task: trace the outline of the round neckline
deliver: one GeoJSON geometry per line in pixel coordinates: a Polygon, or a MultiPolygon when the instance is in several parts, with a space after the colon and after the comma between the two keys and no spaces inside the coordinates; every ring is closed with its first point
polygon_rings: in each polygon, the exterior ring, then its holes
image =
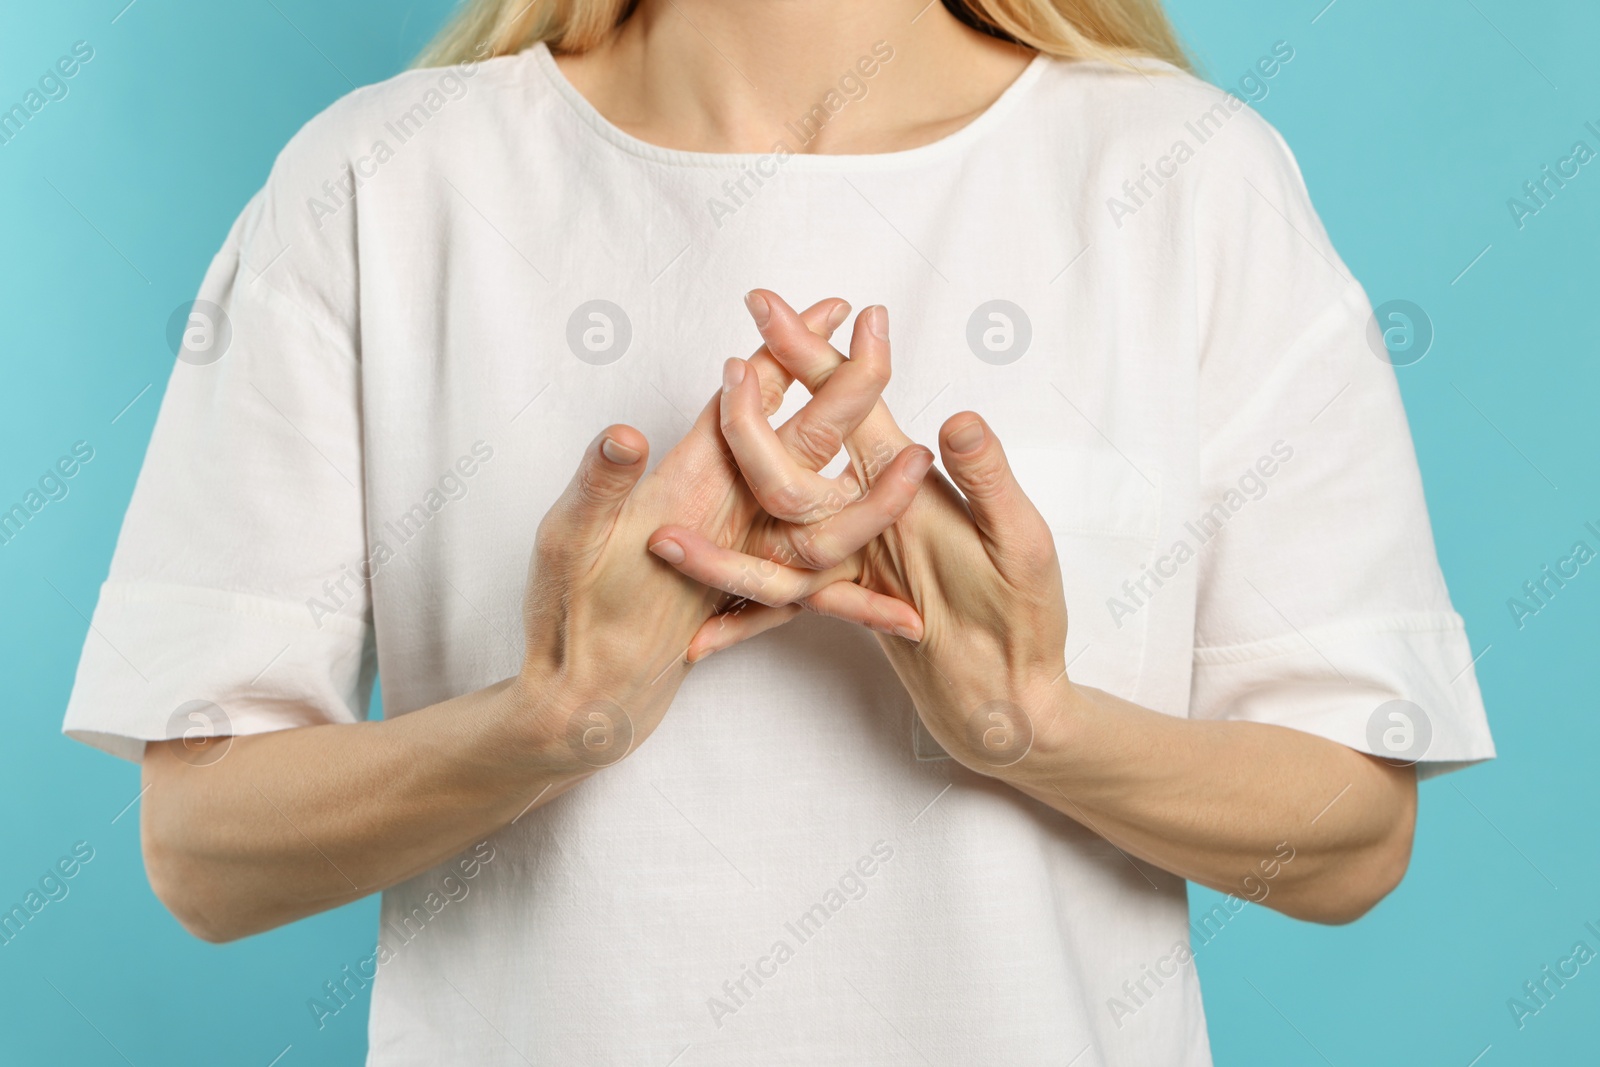
{"type": "MultiPolygon", "coordinates": [[[[924,145],[879,153],[823,154],[791,151],[782,164],[785,170],[844,171],[882,169],[923,163],[957,150],[984,135],[989,128],[996,125],[1038,79],[1051,60],[1043,53],[1037,53],[1024,69],[987,108],[964,126],[924,145]]],[[[621,129],[598,111],[561,71],[545,41],[539,41],[527,50],[543,76],[579,119],[607,142],[633,155],[667,165],[698,168],[742,169],[773,157],[777,149],[763,153],[721,153],[674,149],[648,142],[621,129]]]]}

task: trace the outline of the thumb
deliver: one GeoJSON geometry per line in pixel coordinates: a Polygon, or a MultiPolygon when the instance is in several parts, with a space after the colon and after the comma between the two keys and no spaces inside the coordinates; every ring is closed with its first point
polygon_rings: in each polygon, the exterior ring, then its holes
{"type": "Polygon", "coordinates": [[[940,440],[943,463],[951,479],[964,495],[977,527],[987,542],[1003,556],[1024,556],[1048,531],[1048,526],[1017,482],[998,439],[982,418],[971,411],[951,416],[941,428],[940,440]]]}
{"type": "Polygon", "coordinates": [[[603,430],[585,451],[577,471],[548,517],[553,533],[569,543],[566,547],[587,546],[603,536],[646,469],[649,445],[641,432],[630,426],[618,424],[603,430]]]}

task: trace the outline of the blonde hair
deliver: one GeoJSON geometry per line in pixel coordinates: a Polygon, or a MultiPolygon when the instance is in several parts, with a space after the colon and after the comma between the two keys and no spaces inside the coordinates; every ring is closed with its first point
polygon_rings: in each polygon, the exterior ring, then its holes
{"type": "MultiPolygon", "coordinates": [[[[1110,60],[1121,64],[1134,57],[1153,57],[1188,71],[1192,67],[1159,0],[942,0],[953,15],[974,28],[1055,57],[1110,60]]],[[[559,53],[581,53],[598,45],[634,11],[638,0],[464,0],[464,6],[418,59],[418,66],[441,66],[517,53],[541,41],[559,53]]]]}

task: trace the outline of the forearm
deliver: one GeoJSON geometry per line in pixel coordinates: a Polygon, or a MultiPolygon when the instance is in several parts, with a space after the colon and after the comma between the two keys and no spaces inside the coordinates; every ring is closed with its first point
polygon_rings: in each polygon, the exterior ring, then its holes
{"type": "Polygon", "coordinates": [[[181,742],[151,742],[145,755],[142,836],[148,875],[158,896],[191,931],[210,941],[231,940],[347,903],[421,873],[482,840],[592,773],[527,721],[551,694],[530,692],[528,682],[505,682],[386,721],[319,726],[231,738],[221,759],[188,761],[181,742]]]}
{"type": "Polygon", "coordinates": [[[1411,768],[1396,768],[1336,743],[1301,731],[1259,723],[1198,721],[1164,715],[1063,679],[1046,698],[1033,749],[1015,765],[993,772],[1030,795],[1082,823],[1128,853],[1201,884],[1260,902],[1296,918],[1341,923],[1359,917],[1397,884],[1408,863],[1415,815],[1415,776],[1411,768]]]}

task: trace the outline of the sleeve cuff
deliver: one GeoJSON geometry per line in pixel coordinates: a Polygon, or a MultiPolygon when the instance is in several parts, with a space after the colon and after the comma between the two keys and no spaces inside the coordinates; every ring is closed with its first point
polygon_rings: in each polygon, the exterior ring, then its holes
{"type": "Polygon", "coordinates": [[[1303,730],[1371,755],[1417,763],[1418,778],[1427,778],[1495,757],[1495,753],[1473,667],[1473,659],[1460,616],[1450,613],[1427,613],[1351,621],[1241,645],[1196,649],[1190,717],[1218,720],[1263,722],[1303,730]]]}
{"type": "Polygon", "coordinates": [[[305,605],[262,596],[208,588],[108,581],[102,588],[79,664],[63,727],[65,735],[125,759],[140,761],[146,742],[195,735],[247,735],[309,725],[363,720],[376,668],[369,625],[363,620],[331,616],[314,620],[305,605]]]}

